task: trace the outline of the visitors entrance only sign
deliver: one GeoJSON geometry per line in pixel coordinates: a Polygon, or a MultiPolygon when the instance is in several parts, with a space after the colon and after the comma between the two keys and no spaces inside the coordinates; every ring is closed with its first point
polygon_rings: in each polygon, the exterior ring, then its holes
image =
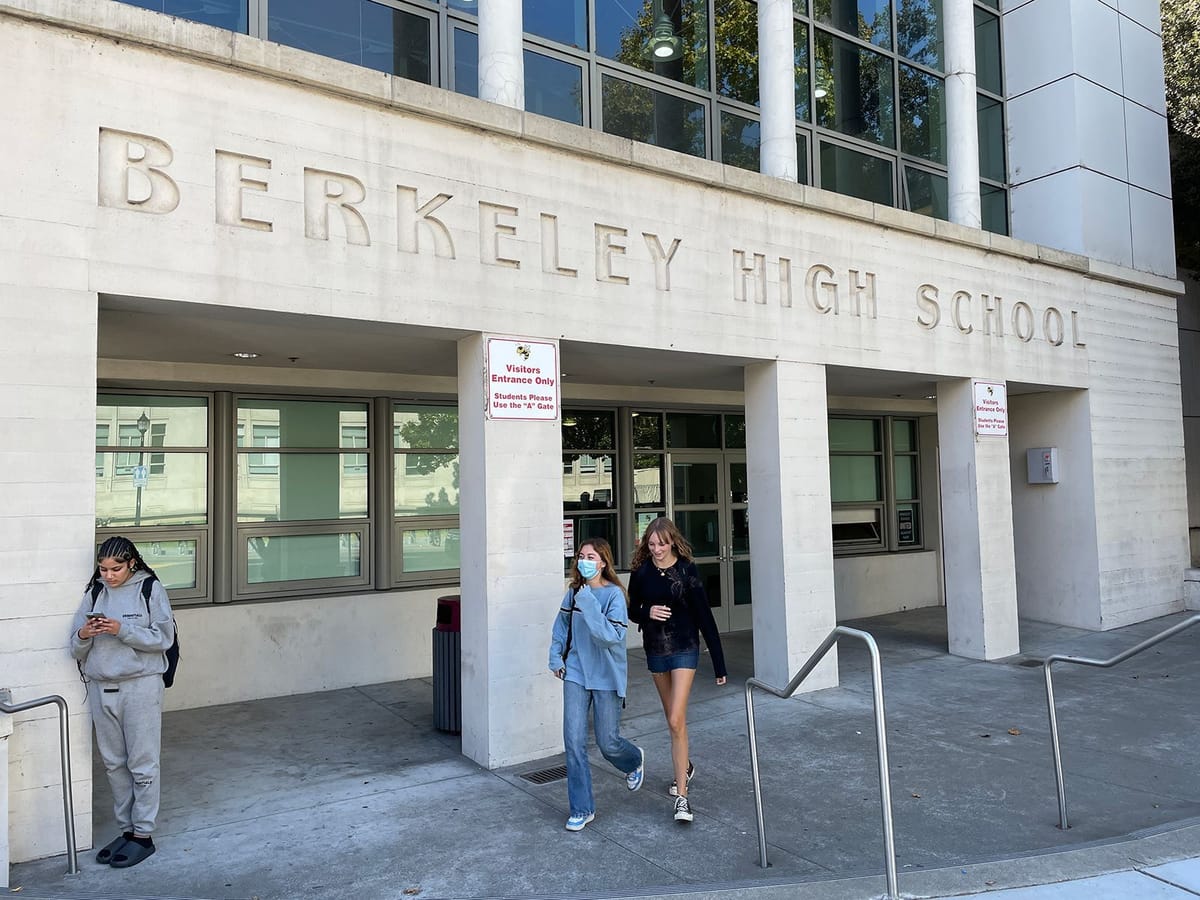
{"type": "Polygon", "coordinates": [[[557,350],[557,345],[549,342],[529,341],[489,338],[487,342],[487,415],[491,419],[557,420],[560,415],[557,350]]]}
{"type": "Polygon", "coordinates": [[[1006,436],[1008,432],[1007,398],[1006,385],[1000,382],[974,382],[974,413],[976,434],[982,436],[1006,436]]]}

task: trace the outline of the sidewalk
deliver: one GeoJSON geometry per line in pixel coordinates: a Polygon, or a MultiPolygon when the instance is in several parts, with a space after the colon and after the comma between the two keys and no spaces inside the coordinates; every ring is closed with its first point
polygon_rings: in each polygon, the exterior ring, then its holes
{"type": "MultiPolygon", "coordinates": [[[[34,898],[463,898],[636,897],[861,900],[885,893],[868,656],[859,641],[840,643],[841,686],[785,701],[757,693],[755,705],[770,869],[760,869],[742,687],[753,666],[749,634],[726,638],[731,685],[718,688],[703,659],[688,718],[697,775],[690,790],[697,820],[687,827],[671,820],[668,732],[640,653],[633,654],[624,732],[646,749],[647,785],[630,795],[621,775],[593,754],[598,817],[580,834],[566,833],[566,782],[526,778],[562,764],[562,755],[490,773],[460,755],[458,737],[433,730],[430,684],[417,680],[171,713],[164,720],[163,807],[155,856],[132,870],[112,870],[81,851],[79,876],[66,876],[64,856],[13,866],[9,888],[34,898]]],[[[943,608],[902,613],[853,623],[876,636],[882,656],[900,892],[913,897],[949,897],[981,892],[1011,899],[1200,896],[1200,815],[1200,769],[1194,763],[1200,724],[1200,626],[1108,671],[1056,666],[1055,682],[1072,828],[1060,831],[1041,668],[1022,664],[1056,651],[1106,659],[1187,617],[1184,613],[1104,634],[1023,622],[1021,658],[986,664],[947,655],[943,608]]],[[[96,845],[113,832],[104,774],[96,770],[96,845]]]]}

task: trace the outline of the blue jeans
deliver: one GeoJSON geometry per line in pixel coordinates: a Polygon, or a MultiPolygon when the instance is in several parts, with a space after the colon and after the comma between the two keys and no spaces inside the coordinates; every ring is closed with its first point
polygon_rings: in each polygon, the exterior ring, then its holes
{"type": "Polygon", "coordinates": [[[566,759],[569,804],[571,815],[587,815],[595,812],[591,773],[587,751],[588,725],[588,709],[592,708],[593,726],[598,747],[605,758],[622,773],[628,773],[637,768],[641,761],[641,753],[633,743],[619,734],[621,699],[615,691],[593,691],[571,681],[563,681],[563,734],[566,759]]]}

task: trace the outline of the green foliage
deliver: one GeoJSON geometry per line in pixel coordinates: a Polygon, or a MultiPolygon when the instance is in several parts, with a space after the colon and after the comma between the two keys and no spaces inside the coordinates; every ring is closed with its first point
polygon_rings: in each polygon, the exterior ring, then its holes
{"type": "Polygon", "coordinates": [[[1200,61],[1200,0],[1161,0],[1164,66],[1170,140],[1177,264],[1182,268],[1200,270],[1200,61]]]}

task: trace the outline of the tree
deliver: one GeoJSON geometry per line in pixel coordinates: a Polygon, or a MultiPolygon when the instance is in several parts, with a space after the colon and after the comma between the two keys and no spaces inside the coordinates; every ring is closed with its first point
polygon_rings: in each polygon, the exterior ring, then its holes
{"type": "Polygon", "coordinates": [[[1200,270],[1200,62],[1200,0],[1161,0],[1162,33],[1171,162],[1177,264],[1182,268],[1200,270]]]}

